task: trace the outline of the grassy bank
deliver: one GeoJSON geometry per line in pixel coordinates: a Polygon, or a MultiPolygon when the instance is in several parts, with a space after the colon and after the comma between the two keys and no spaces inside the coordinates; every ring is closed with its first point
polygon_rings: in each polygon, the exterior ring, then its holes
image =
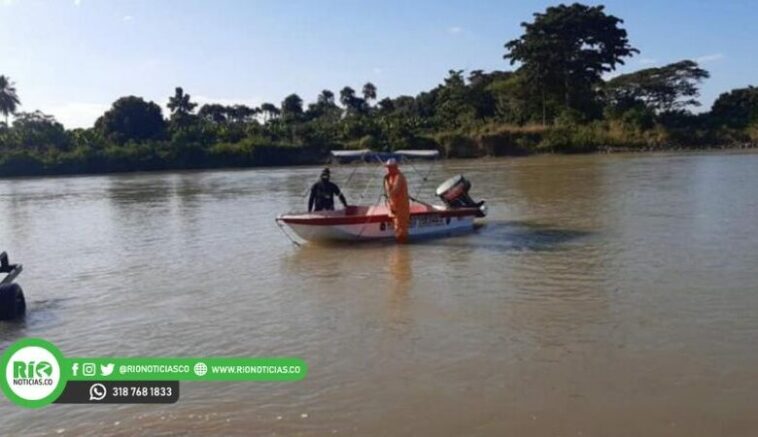
{"type": "MultiPolygon", "coordinates": [[[[52,148],[43,149],[11,150],[0,155],[0,177],[51,175],[98,174],[125,172],[279,166],[320,164],[328,161],[331,149],[355,149],[371,146],[364,141],[357,141],[346,144],[338,143],[317,146],[262,142],[246,139],[235,143],[200,144],[196,143],[181,144],[169,141],[155,141],[117,145],[79,145],[67,150],[52,148]]],[[[618,123],[598,122],[579,126],[557,126],[545,127],[538,125],[519,126],[491,124],[468,130],[457,130],[419,135],[414,143],[407,146],[439,150],[444,158],[512,157],[551,153],[566,154],[754,148],[758,146],[758,129],[743,131],[724,129],[717,133],[694,130],[672,131],[660,128],[647,130],[631,130],[618,123]]]]}
{"type": "Polygon", "coordinates": [[[271,144],[229,143],[220,143],[207,148],[192,144],[181,146],[165,142],[152,142],[113,147],[97,148],[82,146],[66,151],[51,150],[41,153],[34,151],[11,151],[0,156],[0,177],[51,175],[97,174],[131,172],[220,168],[280,166],[313,164],[323,161],[327,152],[319,147],[271,144]]]}
{"type": "Polygon", "coordinates": [[[649,129],[635,129],[617,121],[597,121],[583,125],[571,125],[543,127],[539,125],[523,126],[495,125],[486,125],[474,130],[466,131],[451,131],[433,135],[435,142],[446,157],[464,158],[490,156],[521,156],[545,153],[583,153],[715,149],[749,148],[758,147],[758,128],[743,130],[725,128],[713,129],[701,129],[685,127],[672,129],[661,126],[655,126],[649,129]]]}

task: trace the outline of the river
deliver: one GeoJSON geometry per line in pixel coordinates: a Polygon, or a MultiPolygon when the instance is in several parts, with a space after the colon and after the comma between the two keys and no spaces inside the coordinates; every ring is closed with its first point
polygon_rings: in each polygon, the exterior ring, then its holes
{"type": "MultiPolygon", "coordinates": [[[[321,170],[314,168],[261,169],[0,180],[0,248],[26,268],[18,280],[27,294],[29,313],[23,322],[0,322],[0,348],[26,336],[46,338],[69,356],[298,356],[309,362],[309,376],[299,383],[182,383],[179,404],[159,406],[93,406],[57,405],[26,411],[0,399],[0,432],[4,435],[274,435],[754,436],[758,434],[758,191],[758,153],[720,153],[559,156],[443,162],[426,191],[447,176],[462,172],[472,181],[474,198],[487,198],[490,214],[474,233],[402,246],[391,244],[295,247],[274,225],[275,214],[304,207],[303,193],[321,170]]],[[[333,168],[334,181],[345,182],[350,168],[333,168]]],[[[354,202],[362,190],[343,187],[354,202]]]]}

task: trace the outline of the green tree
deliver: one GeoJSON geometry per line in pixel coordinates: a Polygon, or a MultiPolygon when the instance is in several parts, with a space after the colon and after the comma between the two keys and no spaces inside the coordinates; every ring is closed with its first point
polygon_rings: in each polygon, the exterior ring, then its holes
{"type": "Polygon", "coordinates": [[[434,123],[435,116],[438,112],[438,97],[440,93],[440,86],[430,91],[420,93],[411,101],[404,102],[401,106],[399,103],[402,97],[395,100],[397,106],[403,108],[408,112],[420,118],[434,123]]]}
{"type": "Polygon", "coordinates": [[[256,108],[252,108],[245,105],[239,104],[235,105],[226,107],[226,113],[229,119],[230,120],[236,123],[246,123],[251,122],[258,113],[260,109],[256,108]]]}
{"type": "Polygon", "coordinates": [[[92,149],[103,149],[106,145],[106,141],[99,130],[95,129],[76,128],[72,130],[68,131],[69,136],[74,145],[92,149]]]}
{"type": "Polygon", "coordinates": [[[335,96],[333,92],[329,90],[325,89],[319,95],[317,99],[317,104],[325,106],[331,106],[335,105],[335,96]]]}
{"type": "Polygon", "coordinates": [[[387,97],[378,102],[379,112],[380,115],[386,115],[391,113],[395,111],[395,106],[394,102],[391,98],[387,97]]]}
{"type": "Polygon", "coordinates": [[[362,94],[365,101],[369,102],[377,98],[377,89],[375,85],[371,82],[367,82],[362,89],[362,94]]]}
{"type": "Polygon", "coordinates": [[[564,107],[588,112],[594,100],[593,86],[601,81],[602,74],[614,70],[617,65],[624,63],[623,59],[639,52],[629,44],[626,31],[620,26],[624,21],[614,16],[606,14],[602,5],[592,7],[575,3],[570,6],[562,5],[547,8],[544,13],[535,13],[533,23],[521,23],[525,30],[522,36],[505,44],[507,52],[504,56],[511,64],[520,63],[519,71],[524,75],[526,85],[530,87],[532,96],[542,102],[544,119],[548,99],[553,96],[562,98],[564,107]]]}
{"type": "Polygon", "coordinates": [[[715,101],[712,106],[711,115],[714,120],[718,123],[737,128],[744,128],[753,123],[758,123],[758,87],[750,86],[746,88],[734,89],[726,93],[722,93],[715,101]]]}
{"type": "Polygon", "coordinates": [[[170,97],[167,106],[172,112],[173,114],[177,113],[182,114],[187,114],[191,113],[198,104],[191,102],[191,95],[184,93],[184,92],[182,87],[176,87],[174,96],[170,97]]]}
{"type": "Polygon", "coordinates": [[[62,150],[67,150],[70,144],[63,125],[56,121],[53,116],[45,114],[39,111],[28,113],[18,113],[15,117],[12,130],[17,145],[22,148],[32,148],[40,150],[48,148],[56,148],[62,150]]]}
{"type": "Polygon", "coordinates": [[[281,113],[283,118],[286,122],[297,121],[301,119],[303,114],[303,100],[296,94],[290,94],[282,101],[281,108],[281,113]]]}
{"type": "Polygon", "coordinates": [[[668,65],[640,70],[635,72],[618,76],[607,82],[603,87],[603,93],[608,104],[613,107],[616,111],[621,112],[640,106],[656,112],[666,112],[682,110],[688,106],[699,106],[698,96],[699,92],[698,86],[701,81],[709,77],[709,73],[698,66],[696,62],[689,60],[684,60],[668,65]]]}
{"type": "Polygon", "coordinates": [[[6,128],[8,125],[8,121],[9,115],[14,114],[17,108],[20,103],[14,83],[5,75],[0,75],[0,111],[5,117],[6,128]]]}
{"type": "Polygon", "coordinates": [[[346,85],[340,92],[340,102],[346,109],[347,113],[352,115],[357,114],[361,114],[365,113],[365,109],[366,103],[364,99],[357,97],[354,89],[346,85]]]}
{"type": "Polygon", "coordinates": [[[261,105],[260,110],[264,117],[264,121],[267,122],[274,120],[280,116],[280,112],[277,106],[271,103],[266,102],[261,105]]]}
{"type": "Polygon", "coordinates": [[[541,100],[533,99],[529,92],[529,87],[525,84],[526,80],[522,74],[515,73],[492,81],[487,87],[493,97],[495,104],[495,113],[498,118],[506,122],[522,125],[531,121],[535,122],[542,119],[543,109],[547,113],[547,101],[544,108],[541,100]]]}
{"type": "Polygon", "coordinates": [[[459,127],[467,124],[474,120],[475,116],[475,111],[471,104],[471,100],[469,94],[469,90],[466,85],[463,75],[463,70],[449,70],[449,75],[444,80],[444,84],[438,88],[435,101],[436,110],[435,108],[436,117],[443,127],[459,127]]]}
{"type": "Polygon", "coordinates": [[[181,126],[188,124],[190,116],[197,104],[191,101],[191,95],[184,93],[184,92],[182,87],[176,87],[174,96],[170,97],[167,106],[171,112],[171,120],[176,122],[181,126]]]}
{"type": "Polygon", "coordinates": [[[227,113],[228,109],[226,106],[219,104],[206,104],[201,106],[198,112],[198,116],[202,119],[215,123],[219,124],[227,122],[227,113]]]}
{"type": "Polygon", "coordinates": [[[481,120],[495,116],[497,112],[497,105],[496,98],[489,86],[496,81],[504,81],[514,75],[509,71],[493,71],[489,73],[479,70],[474,70],[470,72],[468,79],[468,99],[475,112],[476,118],[481,120]]]}
{"type": "Polygon", "coordinates": [[[340,92],[340,103],[347,109],[349,109],[356,98],[354,89],[346,85],[340,92]]]}
{"type": "Polygon", "coordinates": [[[323,90],[318,96],[316,102],[309,105],[305,118],[311,120],[327,116],[334,121],[338,120],[341,111],[335,102],[335,96],[333,92],[329,90],[323,90]]]}
{"type": "Polygon", "coordinates": [[[142,141],[162,138],[165,133],[166,124],[163,118],[160,106],[151,101],[147,102],[141,98],[134,96],[121,97],[114,102],[111,108],[107,111],[96,121],[95,126],[105,137],[117,143],[122,144],[128,141],[142,141]]]}

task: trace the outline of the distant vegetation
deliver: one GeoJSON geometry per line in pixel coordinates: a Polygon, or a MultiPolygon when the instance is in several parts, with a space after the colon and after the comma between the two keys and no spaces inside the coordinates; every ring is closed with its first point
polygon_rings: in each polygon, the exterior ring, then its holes
{"type": "Polygon", "coordinates": [[[449,157],[465,157],[630,150],[652,150],[755,145],[758,141],[758,88],[752,87],[732,90],[719,96],[709,112],[693,113],[689,109],[698,106],[698,86],[710,74],[693,61],[683,60],[664,66],[640,70],[606,79],[619,65],[638,52],[629,42],[622,20],[606,13],[603,6],[557,5],[534,15],[533,22],[523,23],[523,36],[505,44],[504,57],[516,69],[509,71],[451,70],[439,86],[417,95],[378,99],[378,87],[368,82],[359,91],[346,86],[337,93],[325,89],[307,107],[297,94],[286,96],[280,104],[266,103],[258,106],[207,104],[199,107],[180,86],[168,100],[169,115],[166,120],[159,105],[135,96],[120,97],[92,128],[67,130],[52,117],[39,112],[15,113],[20,101],[12,80],[0,75],[0,113],[6,121],[0,123],[0,176],[79,173],[315,163],[323,159],[328,149],[359,148],[386,150],[409,148],[436,148],[449,157]]]}

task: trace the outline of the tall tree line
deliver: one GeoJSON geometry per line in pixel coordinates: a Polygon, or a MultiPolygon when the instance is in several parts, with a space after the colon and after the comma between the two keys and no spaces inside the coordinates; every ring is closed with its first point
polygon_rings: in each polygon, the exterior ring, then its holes
{"type": "Polygon", "coordinates": [[[0,124],[0,174],[65,173],[317,162],[332,148],[370,148],[380,150],[407,148],[437,148],[451,156],[478,156],[484,154],[593,151],[608,145],[621,148],[701,147],[709,145],[758,142],[758,88],[750,87],[732,90],[719,96],[710,111],[696,114],[690,111],[699,105],[699,86],[710,74],[694,61],[686,59],[604,79],[636,53],[621,19],[606,12],[605,7],[577,4],[553,6],[535,14],[530,22],[522,23],[523,35],[504,44],[503,56],[512,70],[450,70],[437,86],[413,96],[382,97],[379,88],[370,81],[357,88],[346,86],[339,90],[323,90],[308,103],[299,94],[289,94],[278,103],[266,102],[258,106],[210,104],[198,105],[180,85],[166,99],[167,115],[157,103],[135,96],[119,97],[91,128],[67,130],[51,116],[36,112],[17,112],[22,102],[13,80],[0,74],[0,111],[5,121],[0,124]]]}

